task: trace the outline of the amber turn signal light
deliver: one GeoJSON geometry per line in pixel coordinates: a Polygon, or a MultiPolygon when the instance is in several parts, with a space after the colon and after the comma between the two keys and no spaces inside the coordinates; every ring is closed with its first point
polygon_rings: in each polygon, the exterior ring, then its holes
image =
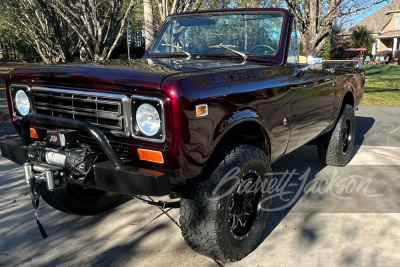
{"type": "Polygon", "coordinates": [[[201,105],[197,105],[196,108],[196,116],[198,117],[207,116],[208,114],[208,106],[207,104],[203,104],[201,105]]]}
{"type": "Polygon", "coordinates": [[[159,151],[150,150],[144,149],[138,149],[138,152],[140,160],[144,160],[157,163],[164,163],[164,161],[162,153],[159,151]]]}
{"type": "Polygon", "coordinates": [[[31,138],[33,138],[38,139],[38,135],[37,134],[36,129],[32,128],[30,128],[30,134],[31,138]]]}

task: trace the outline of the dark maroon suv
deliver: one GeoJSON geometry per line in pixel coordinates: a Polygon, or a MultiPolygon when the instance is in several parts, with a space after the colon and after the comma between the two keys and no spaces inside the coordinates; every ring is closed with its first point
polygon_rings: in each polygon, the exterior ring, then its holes
{"type": "Polygon", "coordinates": [[[364,86],[364,69],[358,61],[328,61],[308,65],[299,63],[298,38],[294,16],[288,10],[268,8],[190,12],[169,16],[142,59],[119,65],[105,64],[36,66],[29,68],[18,68],[9,74],[6,82],[10,115],[22,141],[0,140],[2,156],[22,165],[33,195],[40,195],[51,206],[62,211],[79,214],[96,214],[115,206],[123,194],[159,196],[168,195],[172,198],[181,198],[180,202],[159,202],[160,206],[180,206],[182,234],[187,244],[196,251],[215,259],[237,261],[249,254],[260,238],[267,222],[271,202],[266,187],[272,174],[271,162],[305,144],[316,143],[320,160],[325,164],[343,166],[349,162],[354,142],[355,126],[355,111],[361,102],[364,86]]]}

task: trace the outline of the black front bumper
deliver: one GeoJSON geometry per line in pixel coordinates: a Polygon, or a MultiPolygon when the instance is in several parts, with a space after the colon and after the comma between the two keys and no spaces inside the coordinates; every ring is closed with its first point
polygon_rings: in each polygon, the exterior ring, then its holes
{"type": "MultiPolygon", "coordinates": [[[[161,196],[171,194],[171,176],[160,172],[124,165],[119,158],[111,146],[108,140],[105,136],[98,128],[91,124],[86,122],[64,118],[55,117],[37,114],[29,114],[23,118],[21,126],[21,135],[22,143],[12,140],[0,140],[0,147],[2,156],[18,164],[23,165],[28,159],[26,146],[30,144],[30,122],[33,121],[45,123],[54,126],[70,129],[85,131],[93,137],[102,149],[108,160],[94,165],[90,174],[83,181],[79,181],[82,185],[106,191],[124,194],[130,194],[156,196],[161,196]]],[[[70,182],[78,183],[75,180],[70,182]]]]}

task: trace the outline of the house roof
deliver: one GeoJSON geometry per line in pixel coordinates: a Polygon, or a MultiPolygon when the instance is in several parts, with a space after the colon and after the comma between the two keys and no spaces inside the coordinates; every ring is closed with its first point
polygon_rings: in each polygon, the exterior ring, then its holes
{"type": "Polygon", "coordinates": [[[390,21],[392,17],[392,13],[400,13],[400,0],[394,0],[380,9],[368,16],[362,20],[354,24],[349,28],[342,32],[342,35],[349,35],[357,28],[363,26],[373,31],[373,33],[380,33],[386,26],[390,21]]]}
{"type": "Polygon", "coordinates": [[[400,35],[400,30],[396,30],[392,31],[389,31],[384,33],[380,35],[379,34],[379,39],[384,39],[386,36],[386,38],[399,37],[400,35]]]}

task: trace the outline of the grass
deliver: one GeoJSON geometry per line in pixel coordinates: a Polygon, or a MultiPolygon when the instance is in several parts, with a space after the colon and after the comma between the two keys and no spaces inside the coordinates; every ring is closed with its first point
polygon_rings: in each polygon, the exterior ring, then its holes
{"type": "Polygon", "coordinates": [[[366,77],[365,92],[362,103],[363,106],[400,106],[400,65],[364,65],[366,72],[366,77]]]}

